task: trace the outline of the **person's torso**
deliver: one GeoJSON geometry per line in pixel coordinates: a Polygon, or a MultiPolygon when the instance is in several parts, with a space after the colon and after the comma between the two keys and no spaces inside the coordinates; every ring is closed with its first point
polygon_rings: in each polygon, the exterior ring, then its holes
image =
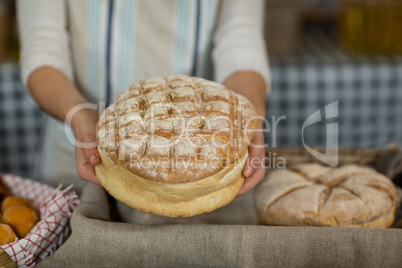
{"type": "Polygon", "coordinates": [[[212,34],[215,24],[219,6],[219,0],[92,0],[85,1],[78,0],[66,0],[73,66],[75,73],[75,82],[78,87],[91,102],[105,101],[107,105],[114,102],[119,93],[136,81],[160,75],[179,74],[184,74],[209,78],[211,73],[210,55],[212,39],[212,34]]]}
{"type": "MultiPolygon", "coordinates": [[[[184,74],[210,78],[212,72],[210,54],[213,33],[221,0],[73,0],[65,0],[67,13],[72,61],[74,72],[74,82],[89,101],[98,105],[104,102],[107,106],[115,101],[116,97],[126,88],[136,81],[160,75],[179,74],[184,74]]],[[[59,161],[55,157],[53,150],[61,150],[62,154],[74,157],[74,140],[68,139],[66,132],[72,133],[70,128],[62,122],[49,118],[47,123],[48,133],[44,140],[49,144],[43,152],[49,160],[47,164],[39,164],[48,169],[54,165],[53,161],[59,161]]],[[[38,176],[58,177],[60,172],[76,176],[75,168],[68,168],[48,175],[38,170],[38,176]]]]}

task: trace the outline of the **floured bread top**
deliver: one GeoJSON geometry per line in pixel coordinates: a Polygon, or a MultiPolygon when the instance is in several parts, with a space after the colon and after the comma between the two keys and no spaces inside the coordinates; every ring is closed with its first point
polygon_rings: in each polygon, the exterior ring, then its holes
{"type": "Polygon", "coordinates": [[[255,108],[248,99],[228,89],[222,85],[208,80],[182,75],[175,75],[166,77],[157,77],[135,83],[119,95],[115,103],[109,107],[102,113],[97,126],[97,134],[98,148],[115,163],[124,167],[133,173],[149,180],[167,183],[181,183],[195,181],[212,175],[239,160],[245,153],[254,133],[257,124],[255,108]]]}
{"type": "Polygon", "coordinates": [[[267,220],[269,224],[286,225],[308,225],[339,226],[358,225],[375,220],[391,213],[395,205],[397,194],[393,183],[386,177],[370,168],[354,165],[348,165],[337,168],[324,167],[318,164],[301,164],[286,170],[277,170],[269,173],[267,177],[256,189],[254,193],[254,201],[258,213],[267,220]]]}

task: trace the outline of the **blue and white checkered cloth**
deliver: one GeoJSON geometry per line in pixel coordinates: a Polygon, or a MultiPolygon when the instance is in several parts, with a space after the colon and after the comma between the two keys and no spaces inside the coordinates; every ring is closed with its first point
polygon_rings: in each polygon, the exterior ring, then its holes
{"type": "Polygon", "coordinates": [[[34,166],[34,161],[37,156],[38,146],[43,123],[44,115],[22,86],[17,65],[13,64],[2,64],[0,67],[0,173],[13,173],[28,177],[30,176],[34,166]]]}
{"type": "MultiPolygon", "coordinates": [[[[278,121],[276,136],[276,147],[302,146],[301,132],[304,121],[318,109],[322,109],[322,116],[324,107],[334,101],[338,101],[339,111],[337,118],[317,123],[306,128],[305,132],[306,142],[310,146],[326,146],[326,123],[339,122],[339,146],[344,147],[375,148],[384,146],[391,141],[402,143],[402,57],[366,57],[349,55],[324,36],[318,35],[304,39],[300,55],[293,58],[271,60],[272,83],[271,93],[267,101],[267,118],[286,116],[286,120],[278,121]]],[[[269,144],[274,146],[271,133],[266,136],[269,144]]]]}

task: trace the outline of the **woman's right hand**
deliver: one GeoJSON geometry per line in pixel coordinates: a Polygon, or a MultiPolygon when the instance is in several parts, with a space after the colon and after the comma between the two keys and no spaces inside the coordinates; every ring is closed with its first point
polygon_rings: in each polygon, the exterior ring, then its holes
{"type": "Polygon", "coordinates": [[[64,121],[70,125],[74,132],[76,141],[76,160],[78,176],[82,179],[97,184],[101,184],[96,177],[94,167],[99,163],[100,159],[96,147],[96,125],[99,118],[99,114],[96,110],[87,108],[83,109],[78,109],[74,114],[74,109],[78,108],[80,104],[87,107],[92,107],[71,81],[66,78],[59,70],[47,66],[36,69],[30,76],[28,82],[28,86],[32,96],[37,102],[41,108],[54,117],[59,120],[64,121]],[[78,143],[84,143],[89,146],[81,147],[78,143]],[[70,112],[72,117],[69,117],[70,112]]]}
{"type": "Polygon", "coordinates": [[[79,178],[100,185],[100,183],[95,174],[95,167],[100,161],[99,153],[96,148],[96,125],[99,118],[99,115],[97,111],[92,109],[81,109],[74,114],[71,124],[73,130],[75,135],[76,143],[75,150],[77,171],[79,178]],[[81,143],[85,145],[86,146],[81,146],[81,143]]]}

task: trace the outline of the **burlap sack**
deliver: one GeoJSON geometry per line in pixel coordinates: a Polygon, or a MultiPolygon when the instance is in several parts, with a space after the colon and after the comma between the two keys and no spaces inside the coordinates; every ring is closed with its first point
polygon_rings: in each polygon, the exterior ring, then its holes
{"type": "MultiPolygon", "coordinates": [[[[248,219],[253,216],[252,206],[244,211],[244,217],[240,219],[244,224],[233,225],[213,224],[142,224],[115,222],[110,222],[109,207],[105,191],[100,186],[88,185],[83,192],[81,205],[74,211],[71,221],[72,235],[56,253],[40,263],[38,267],[402,267],[402,229],[366,229],[311,227],[280,227],[249,225],[254,219],[248,219]]],[[[238,199],[231,205],[220,210],[221,214],[230,218],[230,213],[238,213],[237,206],[250,205],[250,195],[238,199]]],[[[215,211],[215,216],[206,215],[199,221],[205,221],[209,216],[211,221],[223,221],[215,211]]],[[[149,219],[141,217],[137,220],[141,223],[147,223],[149,219]]],[[[133,215],[128,217],[134,219],[137,212],[133,211],[133,215]]],[[[228,222],[236,223],[234,217],[228,222]]]]}

